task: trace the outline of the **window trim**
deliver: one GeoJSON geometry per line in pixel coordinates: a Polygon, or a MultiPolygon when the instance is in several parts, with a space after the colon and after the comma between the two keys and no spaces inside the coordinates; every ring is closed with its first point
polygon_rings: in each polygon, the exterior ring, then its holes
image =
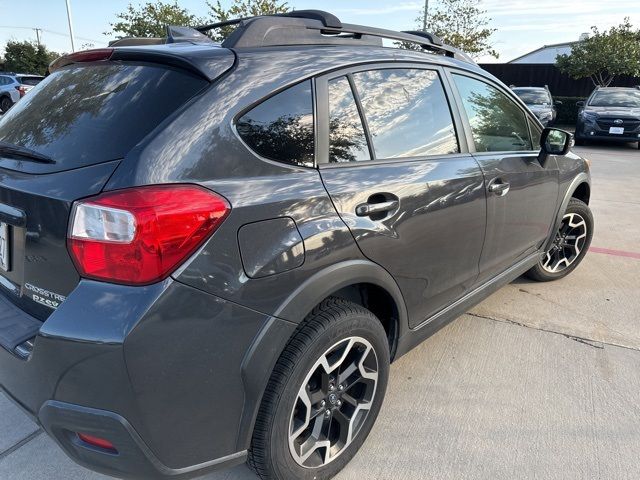
{"type": "MultiPolygon", "coordinates": [[[[317,150],[316,163],[319,168],[339,168],[359,166],[375,165],[404,162],[466,157],[471,156],[464,130],[464,125],[456,104],[443,67],[437,64],[414,62],[388,62],[360,64],[333,71],[329,73],[316,77],[316,100],[318,107],[316,121],[325,126],[321,136],[316,137],[317,150]],[[353,82],[352,75],[359,72],[375,70],[387,70],[389,69],[411,69],[436,71],[440,80],[452,120],[459,151],[451,154],[438,154],[415,157],[385,158],[379,158],[375,155],[375,148],[371,140],[370,133],[362,107],[359,94],[353,82]],[[329,134],[328,130],[329,114],[328,82],[341,77],[349,78],[350,84],[361,118],[369,146],[372,159],[367,161],[333,163],[329,163],[329,134]]],[[[321,129],[316,129],[317,134],[321,133],[321,129]]]]}
{"type": "Polygon", "coordinates": [[[464,76],[484,83],[496,89],[506,95],[521,110],[527,123],[527,129],[529,133],[531,145],[533,146],[529,121],[533,121],[535,125],[541,126],[538,119],[533,116],[521,100],[509,89],[487,77],[468,71],[456,68],[446,67],[444,70],[451,87],[455,99],[455,103],[459,106],[461,118],[464,126],[465,134],[469,148],[469,152],[477,156],[488,156],[500,154],[508,155],[529,156],[539,156],[539,150],[511,150],[484,152],[477,151],[470,123],[464,106],[463,101],[454,79],[452,75],[464,76]]]}

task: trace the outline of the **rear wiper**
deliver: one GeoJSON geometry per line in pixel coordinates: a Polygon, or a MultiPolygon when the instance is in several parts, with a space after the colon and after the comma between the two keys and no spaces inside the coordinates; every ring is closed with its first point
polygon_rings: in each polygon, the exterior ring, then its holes
{"type": "Polygon", "coordinates": [[[32,161],[47,164],[56,164],[55,160],[47,156],[25,147],[20,146],[5,142],[0,141],[0,156],[4,156],[16,159],[32,161]]]}

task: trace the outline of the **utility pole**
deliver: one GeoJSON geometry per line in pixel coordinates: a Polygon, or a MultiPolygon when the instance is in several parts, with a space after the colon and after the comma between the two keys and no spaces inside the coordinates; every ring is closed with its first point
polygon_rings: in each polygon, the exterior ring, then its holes
{"type": "Polygon", "coordinates": [[[35,28],[32,30],[34,30],[36,34],[38,48],[39,47],[41,46],[40,41],[40,32],[43,30],[39,28],[35,28]]]}
{"type": "Polygon", "coordinates": [[[71,45],[72,52],[75,52],[75,48],[74,37],[72,21],[71,11],[70,4],[70,0],[66,0],[66,5],[68,20],[69,31],[70,35],[71,45]]]}
{"type": "Polygon", "coordinates": [[[426,33],[427,27],[427,20],[428,12],[429,0],[425,0],[424,14],[423,19],[423,31],[425,31],[426,33]]]}

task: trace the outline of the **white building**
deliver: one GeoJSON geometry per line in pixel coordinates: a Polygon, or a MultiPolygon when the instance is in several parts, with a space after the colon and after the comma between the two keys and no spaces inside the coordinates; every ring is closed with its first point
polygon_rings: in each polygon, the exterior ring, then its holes
{"type": "Polygon", "coordinates": [[[571,46],[578,42],[567,42],[558,44],[544,46],[510,61],[509,64],[556,64],[556,57],[563,54],[571,54],[571,46]]]}

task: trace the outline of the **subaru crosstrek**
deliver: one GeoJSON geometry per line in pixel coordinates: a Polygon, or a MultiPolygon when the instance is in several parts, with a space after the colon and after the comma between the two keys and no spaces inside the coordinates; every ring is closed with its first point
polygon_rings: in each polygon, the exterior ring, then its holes
{"type": "Polygon", "coordinates": [[[300,11],[287,15],[243,19],[221,46],[194,30],[170,27],[167,39],[126,39],[108,48],[75,53],[52,63],[50,75],[0,120],[0,384],[76,462],[98,471],[130,479],[188,476],[246,461],[264,479],[328,479],[344,467],[364,442],[381,408],[391,363],[466,310],[523,273],[542,281],[561,278],[576,268],[587,252],[593,231],[588,163],[571,152],[571,134],[544,128],[512,91],[438,38],[422,32],[396,32],[346,24],[324,11],[300,11]],[[381,47],[381,37],[422,46],[422,52],[381,47]]]}

